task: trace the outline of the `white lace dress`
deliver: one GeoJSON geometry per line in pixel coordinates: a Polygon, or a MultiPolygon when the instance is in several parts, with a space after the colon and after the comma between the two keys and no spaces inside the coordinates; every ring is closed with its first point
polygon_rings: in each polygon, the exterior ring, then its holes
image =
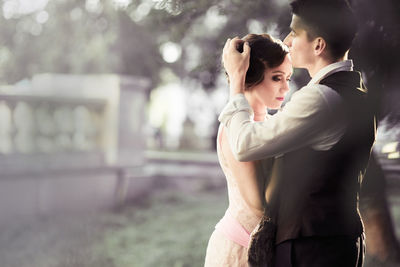
{"type": "MultiPolygon", "coordinates": [[[[234,159],[231,153],[227,140],[223,131],[223,126],[220,126],[217,141],[217,153],[221,167],[226,177],[229,201],[229,205],[226,211],[237,220],[248,233],[252,232],[261,220],[262,212],[257,213],[253,212],[248,203],[243,196],[239,187],[240,179],[244,179],[263,180],[268,175],[266,167],[267,162],[262,169],[256,167],[257,162],[239,162],[234,159]]],[[[205,267],[238,266],[248,266],[247,259],[247,248],[240,245],[231,240],[219,230],[215,229],[210,238],[207,249],[205,260],[205,267]]],[[[253,190],[259,190],[259,198],[263,197],[264,189],[256,188],[253,190]]],[[[263,164],[263,162],[258,161],[258,163],[263,164]]]]}

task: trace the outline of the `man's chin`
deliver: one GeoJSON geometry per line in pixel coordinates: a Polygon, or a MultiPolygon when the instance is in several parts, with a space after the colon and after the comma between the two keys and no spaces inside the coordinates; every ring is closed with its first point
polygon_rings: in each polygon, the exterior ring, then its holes
{"type": "Polygon", "coordinates": [[[292,67],[298,69],[305,69],[307,68],[303,65],[292,63],[292,67]]]}
{"type": "Polygon", "coordinates": [[[299,63],[301,62],[295,62],[297,61],[293,59],[293,55],[292,58],[292,67],[294,68],[303,69],[307,68],[304,66],[304,64],[299,63]]]}

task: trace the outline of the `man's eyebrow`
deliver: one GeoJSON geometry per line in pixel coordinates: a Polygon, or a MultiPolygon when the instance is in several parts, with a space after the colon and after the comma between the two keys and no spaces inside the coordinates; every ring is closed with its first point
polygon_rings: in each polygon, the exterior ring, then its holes
{"type": "Polygon", "coordinates": [[[277,73],[286,74],[284,72],[277,70],[272,72],[273,73],[277,73]]]}

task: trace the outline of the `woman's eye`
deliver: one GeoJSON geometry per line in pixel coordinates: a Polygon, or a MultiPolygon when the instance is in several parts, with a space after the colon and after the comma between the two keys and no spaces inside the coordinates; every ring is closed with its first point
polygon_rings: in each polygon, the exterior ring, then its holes
{"type": "Polygon", "coordinates": [[[279,81],[282,79],[278,76],[274,76],[272,77],[273,81],[279,81]]]}

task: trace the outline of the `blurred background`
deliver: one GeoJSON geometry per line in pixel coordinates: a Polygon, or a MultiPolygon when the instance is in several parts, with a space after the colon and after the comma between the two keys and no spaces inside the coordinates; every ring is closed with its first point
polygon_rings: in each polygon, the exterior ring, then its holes
{"type": "MultiPolygon", "coordinates": [[[[215,138],[218,125],[217,116],[227,101],[228,89],[224,73],[221,69],[221,50],[227,38],[252,33],[268,33],[282,40],[289,31],[290,16],[289,1],[279,0],[85,0],[1,0],[0,19],[0,267],[95,266],[202,266],[208,239],[227,206],[226,184],[215,154],[215,138]]],[[[371,167],[363,186],[360,206],[367,233],[367,266],[400,266],[400,246],[398,242],[400,231],[400,127],[399,86],[400,10],[398,0],[351,0],[359,23],[359,33],[350,52],[357,70],[361,71],[371,95],[371,107],[377,114],[379,125],[374,154],[380,165],[371,167]]],[[[309,81],[307,72],[296,69],[291,84],[292,93],[309,81]]]]}

